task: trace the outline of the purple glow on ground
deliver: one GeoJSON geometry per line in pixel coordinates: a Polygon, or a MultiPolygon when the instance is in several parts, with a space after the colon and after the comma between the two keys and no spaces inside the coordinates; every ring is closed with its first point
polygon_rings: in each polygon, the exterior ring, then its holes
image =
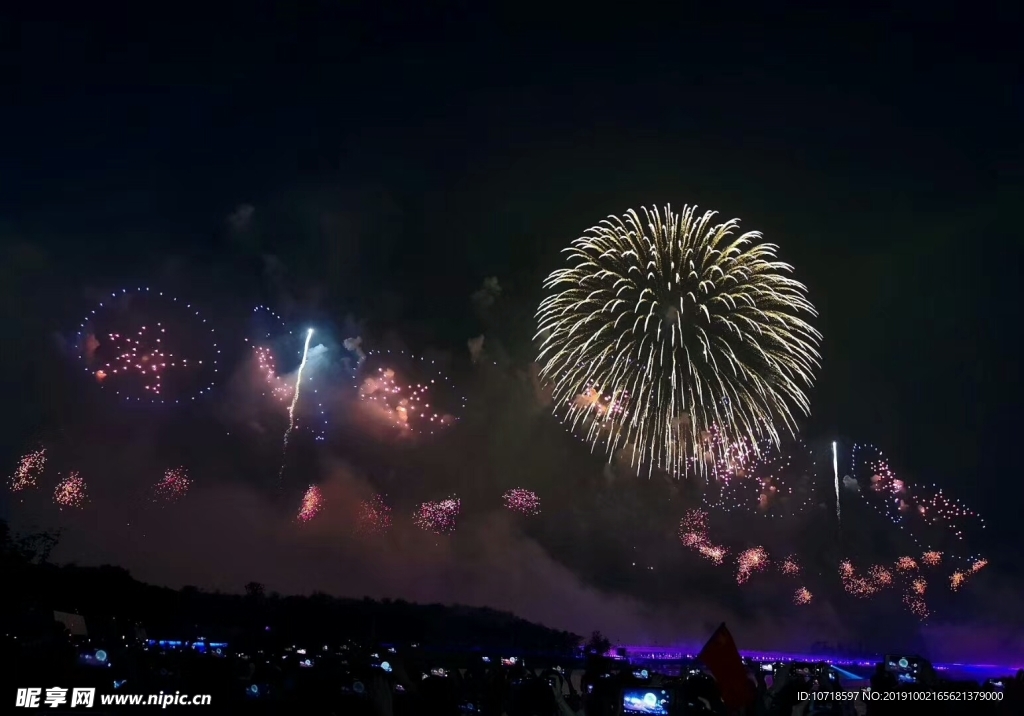
{"type": "MultiPolygon", "coordinates": [[[[872,668],[884,659],[883,654],[870,658],[865,657],[859,658],[830,655],[798,654],[777,652],[741,651],[742,656],[756,661],[769,662],[792,662],[825,663],[843,666],[868,667],[872,668]]],[[[618,650],[625,650],[626,659],[660,661],[678,661],[695,659],[701,647],[684,646],[678,647],[669,647],[628,645],[614,648],[605,655],[615,659],[618,650]]],[[[1012,666],[989,664],[970,664],[950,663],[933,665],[936,670],[951,675],[962,675],[968,678],[979,680],[1015,674],[1023,666],[1012,666]]]]}

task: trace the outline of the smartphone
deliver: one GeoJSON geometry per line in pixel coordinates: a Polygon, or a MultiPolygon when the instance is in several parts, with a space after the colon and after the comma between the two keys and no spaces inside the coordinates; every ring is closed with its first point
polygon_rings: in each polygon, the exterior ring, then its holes
{"type": "Polygon", "coordinates": [[[773,665],[771,664],[761,664],[761,671],[767,673],[773,673],[774,669],[773,665]]]}

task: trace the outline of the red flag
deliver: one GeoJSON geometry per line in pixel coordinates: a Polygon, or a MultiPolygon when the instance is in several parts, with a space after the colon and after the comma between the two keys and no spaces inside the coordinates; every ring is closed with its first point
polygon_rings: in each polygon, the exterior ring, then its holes
{"type": "Polygon", "coordinates": [[[748,678],[747,672],[735,643],[725,624],[722,623],[704,646],[697,658],[708,667],[718,685],[725,706],[731,710],[743,709],[751,703],[755,696],[754,688],[748,678]]]}

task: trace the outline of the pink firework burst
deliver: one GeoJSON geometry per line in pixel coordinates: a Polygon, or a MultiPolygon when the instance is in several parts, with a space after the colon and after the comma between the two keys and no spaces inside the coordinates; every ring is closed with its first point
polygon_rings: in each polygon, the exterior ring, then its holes
{"type": "Polygon", "coordinates": [[[794,592],[793,603],[799,606],[808,604],[812,601],[813,597],[812,593],[806,587],[801,587],[794,592]]]}
{"type": "Polygon", "coordinates": [[[540,498],[533,492],[527,489],[521,488],[515,488],[506,492],[503,496],[503,501],[506,508],[524,515],[533,516],[540,514],[540,498]]]}
{"type": "Polygon", "coordinates": [[[932,567],[938,566],[941,564],[943,555],[938,551],[931,550],[924,553],[921,558],[921,562],[927,566],[932,567]]]}
{"type": "Polygon", "coordinates": [[[323,508],[324,500],[321,489],[317,486],[311,485],[304,494],[299,512],[297,518],[300,522],[305,523],[309,522],[319,515],[323,508]]]}
{"type": "Polygon", "coordinates": [[[54,492],[54,502],[62,509],[67,508],[78,509],[83,507],[87,498],[86,484],[78,472],[72,472],[58,484],[54,492]]]}
{"type": "Polygon", "coordinates": [[[371,498],[360,503],[358,518],[358,531],[365,534],[381,534],[388,531],[391,526],[391,508],[386,503],[383,496],[375,493],[371,498]]]}
{"type": "Polygon", "coordinates": [[[891,571],[883,566],[879,565],[874,565],[869,570],[869,577],[873,585],[878,589],[886,588],[893,585],[893,576],[891,571]]]}
{"type": "Polygon", "coordinates": [[[163,477],[153,488],[153,498],[156,503],[172,504],[183,498],[188,492],[192,484],[185,467],[167,469],[163,477]]]}
{"type": "Polygon", "coordinates": [[[788,557],[780,563],[779,568],[782,573],[788,576],[796,576],[800,574],[801,570],[800,566],[794,556],[788,557]]]}
{"type": "Polygon", "coordinates": [[[680,523],[678,531],[679,538],[685,547],[695,548],[709,542],[708,531],[708,515],[704,510],[692,509],[686,512],[680,523]]]}
{"type": "Polygon", "coordinates": [[[44,472],[46,461],[45,447],[35,451],[24,455],[19,461],[18,467],[10,480],[11,491],[16,493],[36,486],[39,476],[44,472]]]}
{"type": "Polygon", "coordinates": [[[722,565],[728,553],[726,548],[708,543],[703,543],[695,547],[700,555],[716,565],[722,565]]]}
{"type": "Polygon", "coordinates": [[[446,535],[454,532],[457,519],[461,509],[460,499],[454,496],[447,499],[435,502],[425,502],[418,507],[413,518],[414,524],[421,529],[440,535],[446,535]]]}
{"type": "Polygon", "coordinates": [[[747,549],[738,556],[737,561],[738,566],[736,580],[738,584],[742,585],[749,579],[752,574],[763,570],[769,565],[769,557],[767,551],[762,547],[758,546],[753,548],[747,549]]]}

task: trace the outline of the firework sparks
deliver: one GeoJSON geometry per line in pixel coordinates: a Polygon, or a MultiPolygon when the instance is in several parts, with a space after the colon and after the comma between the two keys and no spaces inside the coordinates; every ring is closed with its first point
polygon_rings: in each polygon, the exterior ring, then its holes
{"type": "Polygon", "coordinates": [[[323,508],[324,504],[324,498],[321,490],[318,486],[312,485],[305,492],[297,517],[298,521],[305,523],[309,522],[319,515],[323,508]]]}
{"type": "MultiPolygon", "coordinates": [[[[391,365],[378,365],[365,376],[358,387],[360,400],[390,424],[405,433],[433,434],[455,423],[458,418],[437,404],[450,396],[443,395],[442,390],[451,393],[455,389],[442,372],[424,358],[417,359],[399,351],[395,358],[401,358],[410,364],[406,367],[423,379],[419,382],[407,383],[399,379],[400,371],[391,365]]],[[[372,350],[368,355],[372,363],[385,359],[385,355],[372,350]]],[[[461,401],[461,407],[465,408],[465,397],[461,401]]]]}
{"type": "Polygon", "coordinates": [[[911,586],[911,590],[915,595],[922,596],[926,593],[927,589],[927,581],[922,578],[917,578],[912,581],[911,586]]]}
{"type": "Polygon", "coordinates": [[[755,547],[746,550],[739,555],[737,559],[738,568],[736,578],[737,583],[741,585],[748,581],[751,575],[757,572],[762,571],[768,566],[769,562],[768,552],[762,547],[755,547]]]}
{"type": "Polygon", "coordinates": [[[54,492],[54,501],[61,509],[66,508],[72,508],[76,509],[84,507],[87,497],[87,491],[85,482],[78,472],[71,472],[66,478],[59,482],[54,492]]]}
{"type": "Polygon", "coordinates": [[[697,546],[697,550],[699,554],[716,565],[722,565],[729,551],[726,548],[708,543],[704,543],[697,546]]]}
{"type": "Polygon", "coordinates": [[[538,309],[541,377],[553,385],[555,406],[569,405],[564,420],[574,425],[580,413],[572,399],[590,389],[610,396],[630,396],[628,410],[606,416],[609,428],[589,436],[595,448],[602,441],[609,456],[628,446],[635,468],[661,469],[678,476],[686,472],[689,458],[697,456],[700,468],[706,468],[701,437],[716,425],[728,443],[755,442],[764,435],[779,443],[778,422],[795,433],[794,406],[803,414],[810,410],[804,387],[812,385],[821,335],[799,314],[816,315],[803,285],[785,275],[791,268],[775,259],[775,245],[758,243],[755,231],[736,237],[737,220],[712,225],[713,212],[697,217],[695,208],[685,207],[680,215],[668,208],[609,218],[575,241],[567,251],[572,266],[551,273],[544,287],[555,292],[543,300],[538,309]]]}
{"type": "Polygon", "coordinates": [[[977,573],[988,565],[988,559],[978,559],[973,562],[971,566],[971,573],[977,573]]]}
{"type": "Polygon", "coordinates": [[[708,514],[702,510],[696,509],[688,510],[680,522],[678,533],[681,542],[687,547],[693,548],[708,542],[708,514]]]}
{"type": "Polygon", "coordinates": [[[924,553],[921,558],[921,562],[927,566],[932,567],[939,566],[942,562],[943,554],[938,551],[931,550],[924,553]]]}
{"type": "Polygon", "coordinates": [[[920,620],[924,620],[928,618],[930,613],[924,598],[919,594],[911,590],[906,593],[903,598],[903,602],[909,611],[920,620]]]}
{"type": "Polygon", "coordinates": [[[89,372],[100,385],[109,386],[125,399],[161,403],[177,403],[210,391],[220,351],[210,337],[215,331],[192,305],[147,288],[114,292],[106,303],[101,303],[81,322],[78,333],[80,356],[89,372]],[[198,356],[190,358],[178,354],[172,349],[175,345],[198,356]]]}
{"type": "Polygon", "coordinates": [[[885,567],[880,565],[874,565],[869,570],[868,576],[876,590],[887,588],[893,584],[893,575],[891,571],[885,567]]]}
{"type": "Polygon", "coordinates": [[[503,496],[503,501],[506,508],[524,515],[533,516],[540,514],[540,498],[532,491],[522,488],[515,488],[506,492],[503,496]]]}
{"type": "Polygon", "coordinates": [[[22,456],[15,472],[10,479],[10,490],[16,493],[28,489],[34,488],[37,484],[39,476],[44,472],[46,461],[46,454],[45,447],[22,456]]]}
{"type": "Polygon", "coordinates": [[[163,478],[153,487],[153,501],[167,504],[171,504],[183,498],[191,488],[192,482],[188,475],[188,471],[181,467],[169,469],[165,472],[163,478]]]}
{"type": "Polygon", "coordinates": [[[840,563],[839,570],[844,589],[850,595],[860,598],[867,598],[877,593],[879,588],[872,579],[859,576],[851,562],[846,560],[840,563]]]}
{"type": "Polygon", "coordinates": [[[254,351],[257,359],[258,368],[266,383],[273,397],[284,402],[289,401],[294,395],[295,387],[289,384],[276,373],[276,364],[271,350],[266,347],[255,347],[254,351]]]}
{"type": "Polygon", "coordinates": [[[421,504],[414,514],[413,520],[415,525],[424,530],[440,535],[446,535],[454,532],[461,507],[461,502],[456,496],[447,499],[435,502],[426,502],[421,504]]]}
{"type": "Polygon", "coordinates": [[[389,530],[392,522],[390,506],[386,504],[384,497],[379,494],[375,494],[370,499],[360,503],[358,518],[358,530],[365,534],[381,534],[389,530]]]}
{"type": "Polygon", "coordinates": [[[896,563],[896,568],[898,571],[905,572],[913,571],[918,569],[918,564],[911,556],[901,556],[896,563]]]}
{"type": "Polygon", "coordinates": [[[794,605],[800,606],[809,604],[812,601],[813,597],[812,593],[805,587],[801,587],[794,592],[793,601],[794,605]]]}
{"type": "Polygon", "coordinates": [[[781,562],[779,566],[781,572],[788,576],[796,576],[800,574],[801,570],[800,566],[795,557],[791,556],[781,562]]]}

